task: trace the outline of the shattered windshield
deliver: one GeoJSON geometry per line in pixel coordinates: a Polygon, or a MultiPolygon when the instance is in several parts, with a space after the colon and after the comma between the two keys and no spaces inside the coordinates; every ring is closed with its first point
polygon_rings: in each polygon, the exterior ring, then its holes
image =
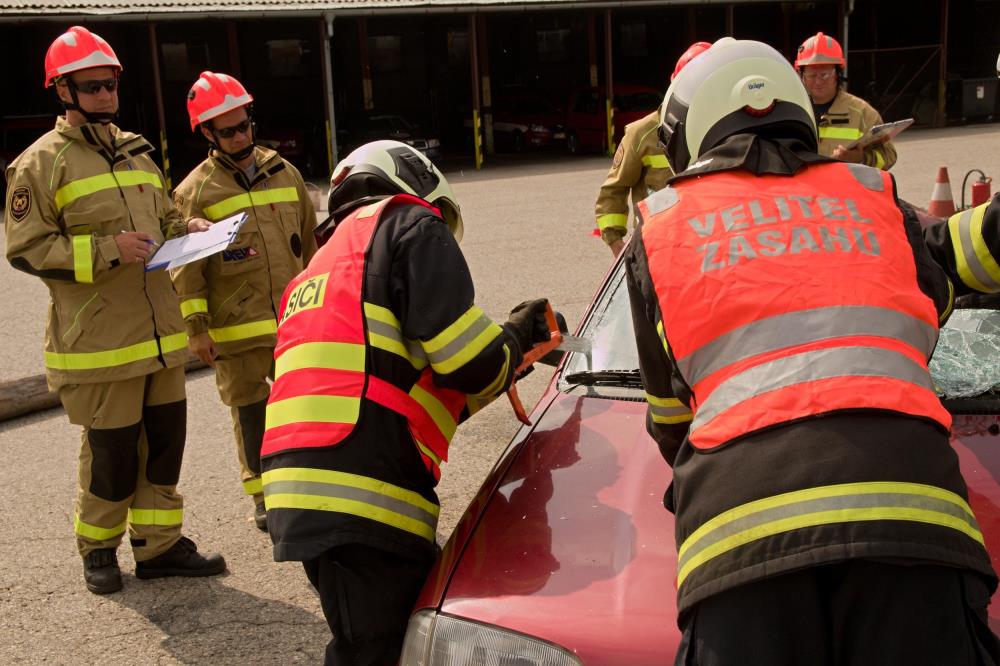
{"type": "MultiPolygon", "coordinates": [[[[930,364],[931,373],[939,396],[943,398],[966,398],[990,394],[1000,395],[1000,310],[984,309],[960,309],[955,311],[940,332],[938,344],[930,364]]],[[[561,376],[564,382],[569,375],[587,371],[632,370],[639,368],[623,264],[620,263],[594,307],[580,334],[592,343],[592,354],[570,353],[561,376]]]]}

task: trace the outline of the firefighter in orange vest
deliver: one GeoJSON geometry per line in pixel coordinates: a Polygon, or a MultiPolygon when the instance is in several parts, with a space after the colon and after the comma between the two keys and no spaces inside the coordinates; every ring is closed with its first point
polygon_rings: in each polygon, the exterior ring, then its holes
{"type": "Polygon", "coordinates": [[[275,151],[256,145],[252,110],[253,98],[239,81],[229,75],[207,71],[191,86],[187,102],[192,131],[199,131],[211,145],[210,155],[178,185],[173,198],[184,218],[203,217],[215,221],[243,211],[249,216],[236,241],[220,254],[181,267],[172,272],[192,352],[215,369],[217,386],[222,401],[230,407],[244,492],[254,500],[254,518],[257,528],[266,530],[266,516],[261,486],[259,458],[277,325],[276,315],[286,284],[307,265],[317,248],[314,237],[315,213],[300,172],[275,151]]]}
{"type": "Polygon", "coordinates": [[[525,350],[548,337],[544,321],[545,299],[520,304],[501,327],[475,305],[472,279],[458,244],[463,228],[459,207],[445,178],[425,156],[399,141],[377,141],[358,148],[339,164],[333,174],[329,199],[330,220],[316,231],[325,240],[307,269],[290,283],[282,300],[275,353],[275,380],[269,400],[261,455],[267,518],[276,561],[301,561],[318,594],[333,637],[326,650],[326,664],[359,666],[397,662],[410,611],[434,557],[439,504],[434,489],[458,424],[507,389],[525,350]]]}
{"type": "Polygon", "coordinates": [[[872,127],[883,123],[882,116],[864,100],[846,92],[844,70],[846,63],[842,48],[834,38],[820,32],[805,40],[798,49],[795,64],[812,102],[814,116],[818,126],[819,147],[818,152],[823,155],[887,170],[893,166],[897,158],[896,151],[891,141],[861,149],[847,149],[848,145],[865,135],[872,127]]]}
{"type": "MultiPolygon", "coordinates": [[[[657,130],[659,123],[659,109],[640,119],[627,125],[614,157],[612,167],[600,189],[595,206],[596,224],[602,238],[616,258],[624,247],[624,239],[628,232],[629,196],[634,207],[643,199],[664,186],[673,173],[667,160],[659,146],[657,130]]],[[[671,81],[685,65],[710,46],[707,42],[696,42],[687,49],[678,60],[671,76],[671,81]]]]}
{"type": "Polygon", "coordinates": [[[206,228],[209,222],[199,218],[181,219],[164,188],[162,175],[151,157],[154,148],[141,136],[119,129],[113,122],[117,115],[121,63],[105,39],[76,25],[53,41],[45,57],[45,87],[53,87],[66,111],[52,129],[23,152],[7,169],[6,256],[14,268],[43,279],[52,298],[45,343],[46,376],[49,388],[57,392],[71,423],[82,427],[77,503],[73,523],[87,588],[95,594],[109,594],[123,588],[116,550],[128,529],[138,578],[217,575],[226,569],[220,555],[201,555],[191,540],[182,536],[183,500],[177,489],[185,443],[186,402],[183,365],[186,355],[186,338],[175,292],[165,271],[144,272],[144,263],[155,243],[206,228]]]}
{"type": "MultiPolygon", "coordinates": [[[[810,100],[794,69],[769,45],[723,38],[677,76],[663,102],[660,134],[677,173],[667,187],[639,204],[640,220],[625,263],[641,369],[649,403],[648,428],[674,472],[664,503],[676,514],[678,611],[683,637],[676,664],[755,664],[993,664],[1000,655],[986,620],[986,606],[997,582],[949,438],[950,416],[935,394],[928,368],[940,322],[951,311],[951,279],[959,280],[963,270],[941,258],[956,250],[921,233],[914,211],[896,201],[893,178],[885,171],[819,156],[810,100]]],[[[978,261],[973,250],[963,260],[978,261]]]]}

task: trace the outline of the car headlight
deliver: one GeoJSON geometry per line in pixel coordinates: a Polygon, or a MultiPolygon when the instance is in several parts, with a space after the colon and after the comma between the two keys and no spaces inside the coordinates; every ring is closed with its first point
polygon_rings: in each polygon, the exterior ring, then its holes
{"type": "Polygon", "coordinates": [[[404,643],[400,666],[582,666],[582,662],[574,655],[556,646],[501,628],[460,619],[424,609],[411,616],[404,643]]]}
{"type": "Polygon", "coordinates": [[[546,126],[538,124],[533,124],[529,126],[529,131],[536,133],[548,132],[550,130],[546,126]]]}
{"type": "Polygon", "coordinates": [[[427,142],[427,146],[430,148],[435,148],[440,146],[440,141],[437,139],[428,139],[427,142]]]}

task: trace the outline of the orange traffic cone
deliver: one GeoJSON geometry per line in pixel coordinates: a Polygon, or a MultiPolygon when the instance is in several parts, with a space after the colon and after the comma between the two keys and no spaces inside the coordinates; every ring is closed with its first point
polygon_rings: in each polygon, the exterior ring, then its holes
{"type": "Polygon", "coordinates": [[[955,214],[955,207],[947,169],[945,166],[940,166],[938,172],[928,209],[928,213],[939,218],[946,219],[955,214]]]}

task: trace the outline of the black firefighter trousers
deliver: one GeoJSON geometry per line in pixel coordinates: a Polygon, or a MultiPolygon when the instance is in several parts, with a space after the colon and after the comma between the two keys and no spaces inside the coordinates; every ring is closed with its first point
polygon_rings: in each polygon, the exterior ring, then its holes
{"type": "Polygon", "coordinates": [[[349,544],[330,549],[318,558],[302,562],[307,576],[319,593],[322,608],[333,636],[326,649],[325,666],[394,666],[398,662],[409,617],[433,561],[429,559],[412,559],[360,544],[349,544]]]}
{"type": "Polygon", "coordinates": [[[674,666],[999,666],[998,641],[987,625],[986,613],[990,592],[983,578],[968,571],[935,565],[903,565],[877,561],[854,560],[788,573],[734,588],[699,602],[681,619],[682,639],[674,666]]]}

